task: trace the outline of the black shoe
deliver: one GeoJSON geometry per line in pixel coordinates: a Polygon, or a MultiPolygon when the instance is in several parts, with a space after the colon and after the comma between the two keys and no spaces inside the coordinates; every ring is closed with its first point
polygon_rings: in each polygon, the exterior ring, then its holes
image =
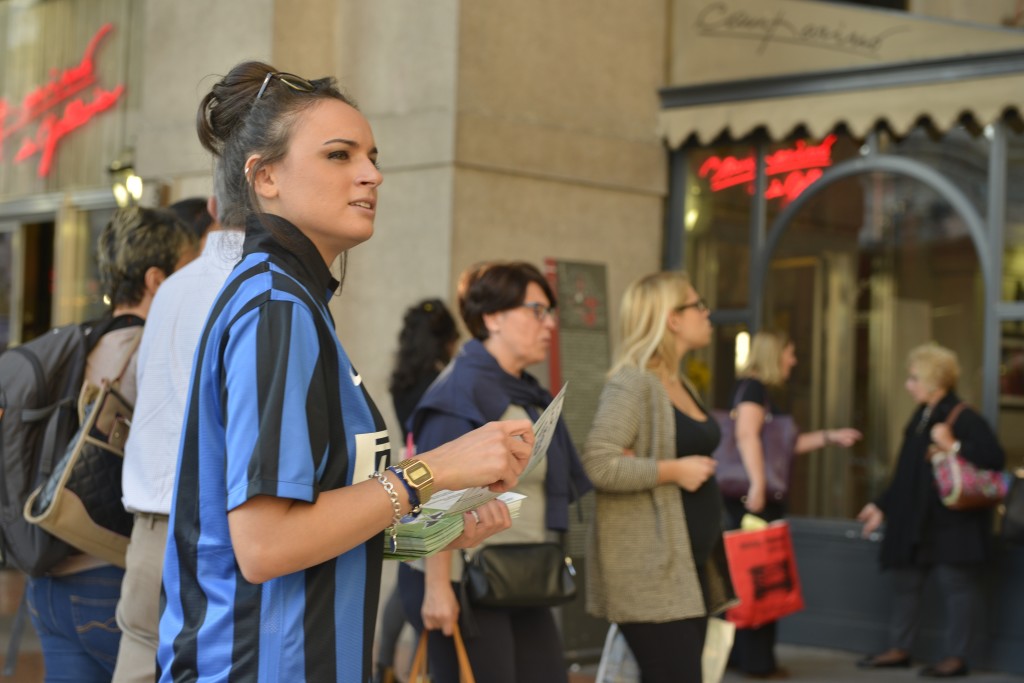
{"type": "Polygon", "coordinates": [[[777,667],[771,671],[762,673],[745,673],[744,676],[749,679],[764,680],[785,680],[790,678],[790,674],[788,670],[783,667],[777,667]]]}
{"type": "Polygon", "coordinates": [[[960,677],[967,676],[969,672],[968,666],[964,660],[959,658],[951,657],[942,660],[935,664],[923,668],[919,673],[920,676],[925,677],[937,678],[960,677]]]}
{"type": "Polygon", "coordinates": [[[868,655],[856,662],[857,667],[866,669],[887,668],[908,668],[912,662],[909,656],[905,654],[901,656],[896,654],[891,650],[886,652],[874,655],[868,655]]]}

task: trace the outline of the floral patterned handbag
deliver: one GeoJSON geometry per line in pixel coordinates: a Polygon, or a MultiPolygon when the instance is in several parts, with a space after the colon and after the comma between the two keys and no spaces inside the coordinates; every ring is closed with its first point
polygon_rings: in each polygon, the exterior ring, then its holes
{"type": "MultiPolygon", "coordinates": [[[[940,498],[945,506],[954,510],[965,510],[997,506],[1005,497],[1008,489],[1006,477],[1002,471],[983,469],[971,463],[959,454],[959,448],[943,451],[932,445],[928,451],[928,457],[932,465],[934,477],[940,498]]],[[[951,411],[945,422],[951,429],[966,404],[960,402],[951,411]]]]}

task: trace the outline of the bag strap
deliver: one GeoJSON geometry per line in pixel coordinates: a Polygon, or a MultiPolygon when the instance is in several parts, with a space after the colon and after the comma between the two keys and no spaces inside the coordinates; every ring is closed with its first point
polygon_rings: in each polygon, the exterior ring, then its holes
{"type": "MultiPolygon", "coordinates": [[[[739,398],[743,388],[751,381],[751,378],[743,378],[743,380],[738,384],[731,404],[730,415],[734,420],[736,417],[736,412],[738,408],[739,398]]],[[[764,423],[772,422],[773,417],[770,398],[768,394],[767,386],[762,384],[765,388],[764,402],[763,406],[765,413],[764,423]]]]}
{"type": "MultiPolygon", "coordinates": [[[[408,679],[410,683],[418,683],[422,680],[426,680],[429,674],[428,655],[428,645],[429,633],[425,628],[420,635],[408,679]]],[[[458,623],[456,623],[453,632],[454,645],[459,667],[459,683],[476,683],[475,680],[458,623]]]]}
{"type": "Polygon", "coordinates": [[[466,650],[458,623],[454,624],[453,636],[457,658],[459,663],[460,679],[460,683],[475,683],[475,679],[466,650]]]}
{"type": "MultiPolygon", "coordinates": [[[[105,318],[93,323],[87,323],[86,340],[87,353],[91,353],[99,343],[102,337],[109,332],[130,327],[143,326],[146,320],[134,314],[124,314],[119,316],[105,318]]],[[[113,385],[117,385],[123,377],[133,357],[141,342],[142,335],[140,332],[127,347],[118,372],[109,382],[113,385]]]]}
{"type": "Polygon", "coordinates": [[[419,683],[420,680],[427,675],[427,656],[428,632],[425,628],[421,632],[409,675],[409,683],[419,683]]]}
{"type": "MultiPolygon", "coordinates": [[[[955,423],[961,413],[968,405],[964,402],[960,402],[953,407],[943,422],[950,430],[952,432],[955,423]]],[[[938,452],[938,447],[933,444],[927,449],[926,448],[925,459],[930,461],[934,454],[938,452]]]]}
{"type": "Polygon", "coordinates": [[[132,358],[140,345],[142,337],[141,331],[128,346],[124,356],[120,371],[114,380],[115,383],[119,384],[130,364],[132,358]]]}
{"type": "Polygon", "coordinates": [[[140,326],[144,324],[144,319],[134,314],[124,314],[116,316],[107,317],[91,322],[82,324],[86,335],[86,344],[87,352],[91,352],[95,347],[103,336],[109,332],[133,326],[140,326]]]}
{"type": "Polygon", "coordinates": [[[952,431],[954,424],[963,410],[967,405],[965,402],[960,402],[952,409],[944,422],[950,429],[952,431]]]}
{"type": "Polygon", "coordinates": [[[749,378],[744,378],[736,387],[731,403],[731,411],[735,411],[738,406],[740,393],[745,385],[749,382],[749,378]]]}

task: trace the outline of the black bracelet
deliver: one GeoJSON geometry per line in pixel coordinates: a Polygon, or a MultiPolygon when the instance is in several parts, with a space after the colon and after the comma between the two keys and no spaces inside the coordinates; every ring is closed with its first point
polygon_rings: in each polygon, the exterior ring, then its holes
{"type": "Polygon", "coordinates": [[[421,510],[421,505],[419,499],[418,493],[415,488],[411,486],[404,476],[404,471],[396,466],[389,466],[387,469],[395,474],[407,491],[409,503],[411,508],[410,513],[405,517],[409,519],[415,519],[419,514],[421,510]]]}

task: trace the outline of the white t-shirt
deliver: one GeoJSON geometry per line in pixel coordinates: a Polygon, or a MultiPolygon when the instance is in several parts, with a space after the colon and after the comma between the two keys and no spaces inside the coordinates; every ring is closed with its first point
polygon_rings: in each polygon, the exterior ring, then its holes
{"type": "Polygon", "coordinates": [[[173,494],[182,426],[195,353],[211,307],[228,275],[241,256],[244,233],[236,230],[221,230],[208,233],[202,254],[162,283],[155,296],[146,320],[143,337],[138,354],[137,382],[138,392],[129,437],[126,444],[122,478],[123,502],[129,512],[169,514],[173,494]]]}

